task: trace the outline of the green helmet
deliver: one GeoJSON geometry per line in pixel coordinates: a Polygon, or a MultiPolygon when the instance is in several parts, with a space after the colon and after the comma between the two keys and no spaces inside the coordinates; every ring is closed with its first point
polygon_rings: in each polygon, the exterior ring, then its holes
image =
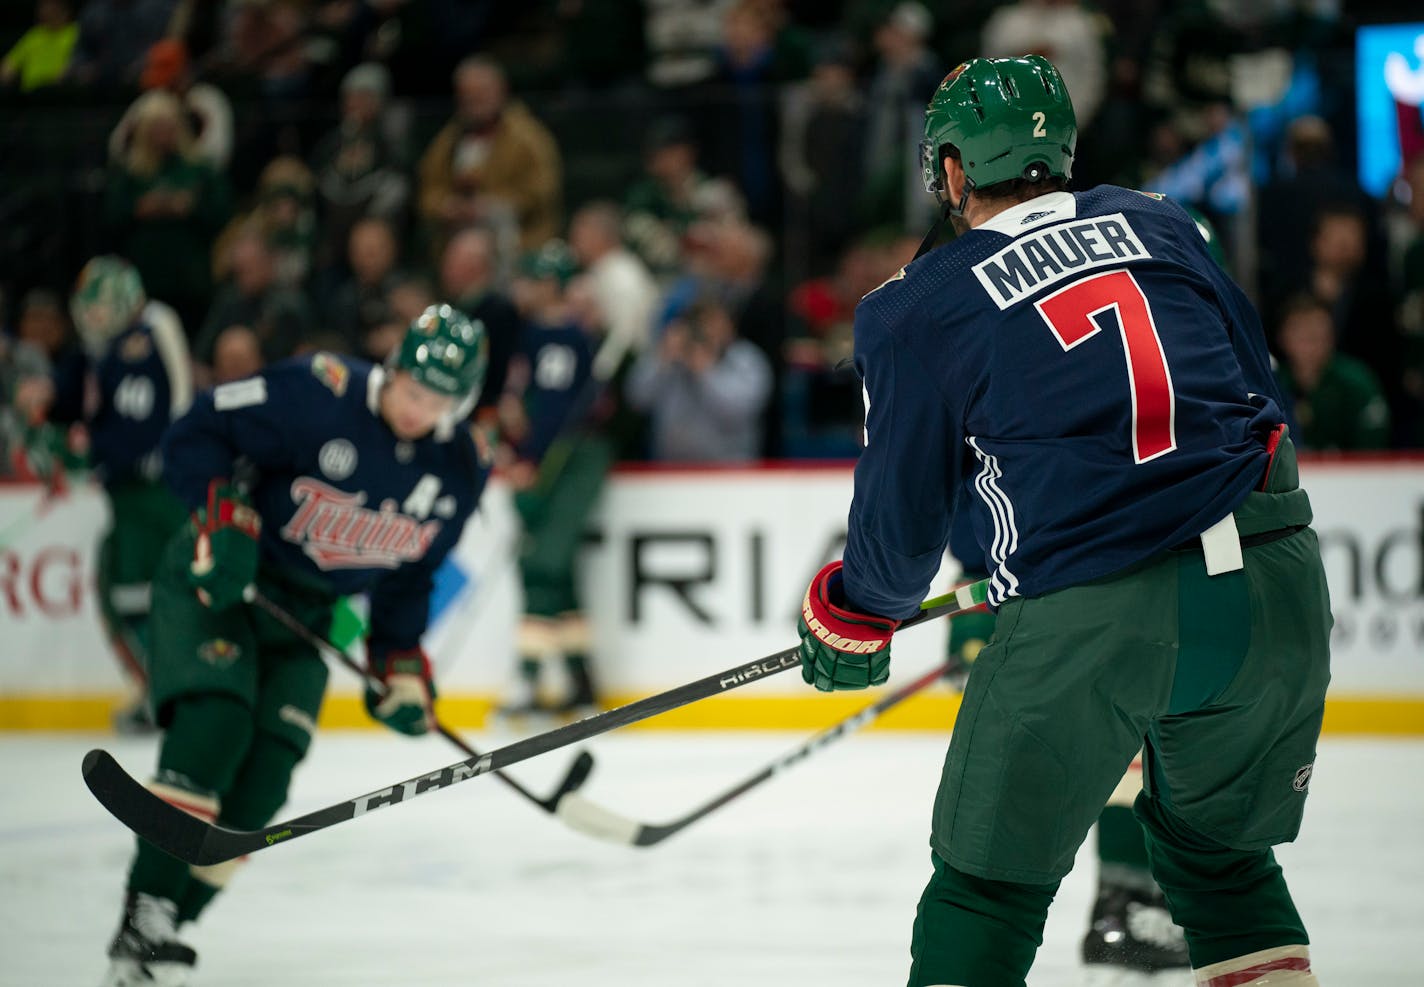
{"type": "Polygon", "coordinates": [[[477,400],[483,385],[488,363],[488,341],[483,321],[473,320],[447,304],[429,306],[410,324],[400,344],[387,363],[394,369],[409,372],[416,381],[437,393],[458,399],[457,412],[468,413],[477,400]]]}
{"type": "Polygon", "coordinates": [[[578,271],[578,263],[570,248],[561,240],[554,239],[546,242],[536,250],[526,253],[520,260],[519,271],[522,276],[531,280],[555,280],[562,286],[566,285],[578,271]]]}
{"type": "Polygon", "coordinates": [[[949,204],[953,212],[962,213],[969,191],[1020,178],[1036,182],[1051,176],[1069,179],[1077,138],[1076,119],[1068,91],[1057,69],[1039,54],[1013,58],[973,59],[960,65],[943,80],[928,103],[921,154],[926,189],[940,198],[945,191],[942,158],[946,148],[952,145],[965,170],[966,182],[961,202],[949,204]]]}
{"type": "Polygon", "coordinates": [[[71,315],[86,348],[95,353],[102,353],[109,341],[133,324],[147,303],[145,292],[139,273],[130,263],[116,256],[106,255],[92,258],[81,271],[70,300],[71,315]]]}

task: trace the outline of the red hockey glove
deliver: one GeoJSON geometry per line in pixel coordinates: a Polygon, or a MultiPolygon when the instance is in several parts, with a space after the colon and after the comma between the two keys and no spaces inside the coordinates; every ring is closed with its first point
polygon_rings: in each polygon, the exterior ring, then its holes
{"type": "Polygon", "coordinates": [[[434,727],[433,702],[436,695],[429,659],[422,648],[387,651],[371,650],[368,643],[369,671],[384,683],[386,690],[384,697],[368,687],[363,700],[370,715],[396,731],[413,736],[422,735],[434,727]]]}
{"type": "Polygon", "coordinates": [[[241,601],[244,589],[255,579],[258,565],[258,540],[261,528],[260,516],[241,493],[224,481],[214,480],[209,485],[207,506],[194,515],[196,534],[193,560],[190,565],[189,578],[200,600],[214,611],[224,610],[241,601]]]}
{"type": "Polygon", "coordinates": [[[852,690],[881,685],[888,681],[891,637],[901,622],[883,617],[849,610],[836,601],[844,599],[841,584],[842,562],[836,561],[823,568],[812,581],[803,600],[802,614],[798,626],[803,679],[821,691],[852,690]]]}

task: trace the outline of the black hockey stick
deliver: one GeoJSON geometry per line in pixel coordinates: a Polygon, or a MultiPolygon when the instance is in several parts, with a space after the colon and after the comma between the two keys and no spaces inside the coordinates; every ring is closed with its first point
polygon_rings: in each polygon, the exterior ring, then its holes
{"type": "MultiPolygon", "coordinates": [[[[362,678],[367,686],[383,697],[387,688],[382,681],[373,676],[333,642],[309,629],[283,608],[268,598],[254,585],[249,585],[244,592],[244,600],[262,610],[284,627],[321,653],[339,662],[362,678]]],[[[536,805],[547,813],[556,814],[562,800],[585,783],[593,767],[593,757],[588,751],[580,751],[560,784],[549,797],[541,798],[511,776],[501,771],[494,771],[495,775],[522,797],[536,805]]],[[[436,721],[434,730],[471,758],[480,759],[481,754],[450,729],[436,721]]]]}
{"type": "Polygon", "coordinates": [[[845,719],[821,731],[799,746],[733,787],[679,818],[664,824],[642,823],[607,810],[576,793],[570,795],[559,804],[558,815],[573,828],[592,836],[613,842],[642,847],[653,846],[700,820],[837,740],[864,727],[895,706],[940,680],[949,667],[948,663],[927,672],[845,719]]]}
{"type": "MultiPolygon", "coordinates": [[[[103,806],[137,835],[187,863],[203,866],[222,862],[334,826],[379,809],[423,795],[700,700],[715,696],[799,666],[799,649],[794,647],[494,750],[265,828],[245,831],[211,825],[166,802],[129,776],[111,755],[101,749],[91,750],[82,761],[85,783],[103,806]]],[[[983,580],[922,604],[921,612],[903,622],[901,629],[984,604],[989,580],[983,580]]]]}

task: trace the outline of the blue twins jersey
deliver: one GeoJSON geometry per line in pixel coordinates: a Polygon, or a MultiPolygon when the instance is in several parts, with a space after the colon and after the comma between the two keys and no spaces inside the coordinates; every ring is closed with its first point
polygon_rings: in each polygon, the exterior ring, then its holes
{"type": "Polygon", "coordinates": [[[93,405],[87,417],[91,448],[90,459],[98,477],[109,487],[135,479],[156,480],[161,472],[160,440],[172,420],[185,412],[192,400],[192,385],[186,341],[177,315],[165,305],[150,301],[135,323],[115,337],[93,367],[93,405]]]}
{"type": "Polygon", "coordinates": [[[909,265],[861,301],[855,320],[855,363],[865,386],[867,446],[856,468],[844,575],[847,598],[863,609],[899,618],[911,614],[926,592],[950,535],[957,494],[965,490],[994,607],[1013,595],[1034,596],[1116,572],[1203,531],[1232,511],[1263,478],[1268,434],[1283,418],[1259,319],[1246,297],[1212,259],[1192,219],[1169,200],[1105,185],[1087,192],[1050,194],[1016,206],[909,265]]]}
{"type": "Polygon", "coordinates": [[[378,404],[385,368],[325,353],[278,362],[256,377],[225,384],[196,397],[191,411],[172,426],[164,440],[165,478],[181,499],[194,508],[205,504],[210,480],[255,472],[250,494],[262,520],[261,549],[264,568],[323,584],[336,594],[371,592],[371,645],[386,648],[414,648],[424,630],[435,570],[457,542],[489,476],[465,428],[442,429],[416,442],[400,441],[380,417],[378,404]]]}
{"type": "Polygon", "coordinates": [[[570,325],[554,327],[531,323],[524,327],[520,342],[520,355],[528,364],[528,381],[523,394],[523,405],[529,424],[529,431],[515,447],[521,458],[539,462],[559,435],[588,415],[593,395],[588,393],[593,361],[593,350],[588,336],[576,326],[570,325]]]}

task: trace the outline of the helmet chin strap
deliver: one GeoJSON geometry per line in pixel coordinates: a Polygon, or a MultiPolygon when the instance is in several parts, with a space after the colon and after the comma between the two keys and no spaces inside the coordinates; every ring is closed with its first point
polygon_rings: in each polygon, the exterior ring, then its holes
{"type": "Polygon", "coordinates": [[[938,240],[944,225],[952,217],[962,217],[966,208],[971,190],[968,177],[966,174],[961,196],[957,204],[946,199],[941,191],[935,190],[934,195],[940,209],[940,214],[922,240],[912,260],[917,259],[933,248],[938,240]]]}
{"type": "Polygon", "coordinates": [[[952,204],[941,199],[937,193],[936,197],[940,207],[940,214],[925,235],[916,251],[912,261],[918,259],[934,247],[938,240],[944,225],[949,219],[951,215],[962,214],[956,212],[952,204]]]}

